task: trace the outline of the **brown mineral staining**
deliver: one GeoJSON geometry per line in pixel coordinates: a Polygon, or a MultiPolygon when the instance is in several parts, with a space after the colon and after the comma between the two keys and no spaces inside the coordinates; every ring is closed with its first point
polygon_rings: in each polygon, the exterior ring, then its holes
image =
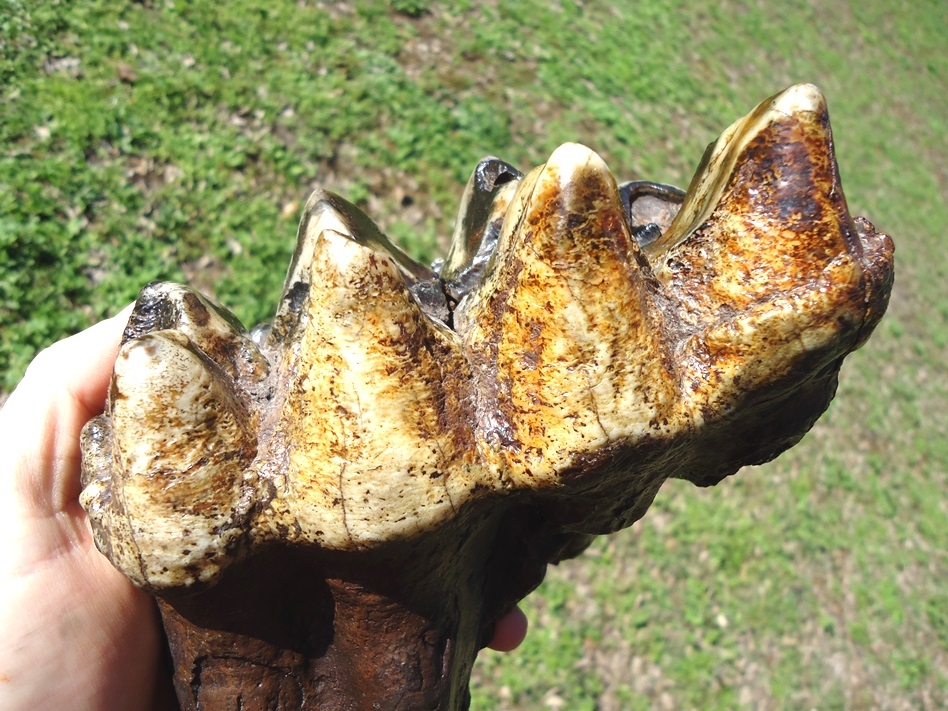
{"type": "Polygon", "coordinates": [[[825,102],[816,88],[801,84],[764,102],[711,145],[687,193],[642,182],[618,185],[601,158],[588,148],[567,143],[526,177],[496,158],[481,162],[465,192],[454,243],[439,275],[393,247],[364,214],[337,195],[319,189],[306,204],[283,296],[268,336],[250,338],[229,312],[184,287],[162,283],[145,287],[129,323],[104,414],[84,430],[83,496],[101,550],[136,583],[162,597],[182,706],[191,709],[260,708],[465,708],[470,667],[497,617],[540,582],[547,563],[580,552],[593,534],[617,530],[641,518],[666,477],[711,485],[743,466],[768,460],[799,440],[832,400],[841,359],[864,342],[884,312],[893,279],[893,243],[864,220],[850,218],[840,185],[825,102]]]}

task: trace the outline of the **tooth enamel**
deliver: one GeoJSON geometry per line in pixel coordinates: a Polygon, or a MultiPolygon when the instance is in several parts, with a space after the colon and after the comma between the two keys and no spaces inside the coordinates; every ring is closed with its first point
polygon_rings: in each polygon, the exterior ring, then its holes
{"type": "Polygon", "coordinates": [[[670,230],[646,250],[663,287],[682,305],[682,316],[687,328],[697,331],[714,324],[724,313],[742,310],[776,297],[800,284],[818,280],[836,255],[857,248],[857,229],[848,211],[840,186],[825,103],[815,87],[801,84],[763,103],[753,112],[730,127],[708,153],[670,230]]]}
{"type": "Polygon", "coordinates": [[[475,169],[465,188],[458,213],[449,251],[440,270],[440,275],[454,299],[459,300],[477,283],[487,260],[495,245],[496,225],[502,220],[523,173],[497,158],[489,157],[482,160],[475,169]]]}
{"type": "Polygon", "coordinates": [[[288,450],[287,509],[301,528],[303,537],[330,549],[368,545],[393,537],[405,537],[453,514],[452,496],[460,496],[475,485],[466,472],[473,457],[465,428],[444,429],[443,417],[452,417],[459,425],[465,421],[464,404],[444,392],[445,370],[461,378],[466,370],[454,335],[439,328],[424,315],[408,291],[393,260],[327,229],[317,242],[312,263],[312,284],[298,356],[285,370],[293,373],[280,420],[288,450]],[[444,482],[450,477],[454,491],[450,494],[444,482]]]}
{"type": "Polygon", "coordinates": [[[639,249],[630,235],[614,178],[599,156],[577,143],[559,147],[540,171],[524,180],[507,220],[496,258],[501,265],[472,302],[461,306],[478,314],[466,335],[465,346],[476,366],[498,380],[483,409],[491,414],[482,423],[485,440],[493,443],[489,451],[502,462],[500,468],[513,486],[554,485],[574,465],[570,452],[596,452],[619,438],[633,440],[660,433],[668,424],[674,402],[675,380],[665,369],[659,312],[653,301],[647,263],[628,260],[639,249]],[[507,447],[507,440],[518,443],[516,450],[507,447]]]}
{"type": "Polygon", "coordinates": [[[790,120],[813,120],[813,116],[824,116],[826,112],[825,99],[817,87],[809,84],[793,86],[763,102],[749,114],[736,121],[724,131],[716,142],[710,145],[688,190],[684,204],[669,231],[647,251],[654,264],[672,247],[683,242],[706,221],[719,203],[738,162],[751,141],[775,122],[790,120]]]}
{"type": "MultiPolygon", "coordinates": [[[[497,245],[510,205],[516,194],[520,179],[505,183],[494,192],[489,209],[483,217],[483,223],[459,225],[459,230],[455,235],[449,255],[440,272],[447,292],[455,301],[460,301],[483,281],[485,273],[490,269],[490,263],[497,251],[497,245]]],[[[463,215],[459,215],[459,222],[463,222],[463,215]]]]}
{"type": "Polygon", "coordinates": [[[798,289],[768,303],[754,307],[733,320],[724,322],[696,337],[687,345],[685,363],[694,364],[683,371],[682,377],[686,382],[700,376],[701,388],[685,390],[694,412],[704,411],[700,424],[709,424],[708,412],[715,412],[714,417],[724,417],[739,406],[744,392],[763,389],[788,377],[804,358],[822,358],[827,348],[838,343],[845,332],[852,329],[858,318],[846,296],[859,283],[859,274],[850,259],[840,259],[817,288],[798,289]]]}
{"type": "Polygon", "coordinates": [[[244,472],[256,453],[251,419],[232,390],[227,377],[183,335],[173,331],[157,331],[127,343],[118,355],[112,387],[112,455],[121,479],[112,481],[112,499],[123,508],[128,520],[129,548],[126,555],[136,555],[136,549],[149,552],[147,557],[138,555],[129,574],[141,585],[156,588],[204,582],[217,578],[230,548],[243,533],[239,519],[244,489],[244,472]]]}
{"type": "Polygon", "coordinates": [[[125,330],[123,342],[157,330],[173,330],[185,335],[198,348],[212,359],[235,380],[260,381],[268,374],[268,363],[251,339],[243,333],[241,324],[232,314],[220,305],[184,286],[168,282],[155,282],[143,288],[136,303],[136,307],[125,330]]]}
{"type": "Polygon", "coordinates": [[[439,277],[430,269],[414,260],[385,236],[370,218],[354,205],[332,192],[318,189],[307,200],[298,230],[297,246],[287,273],[283,293],[270,338],[276,348],[295,326],[305,293],[310,287],[309,276],[315,247],[322,233],[327,230],[343,235],[352,241],[386,255],[396,263],[413,293],[428,315],[445,322],[451,319],[439,277]]]}

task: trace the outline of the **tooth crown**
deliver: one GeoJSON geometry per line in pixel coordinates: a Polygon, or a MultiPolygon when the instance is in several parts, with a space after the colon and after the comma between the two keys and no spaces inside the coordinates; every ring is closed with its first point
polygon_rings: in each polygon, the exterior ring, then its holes
{"type": "Polygon", "coordinates": [[[478,374],[481,438],[500,475],[513,487],[544,488],[560,486],[564,473],[585,468],[584,458],[614,444],[662,436],[676,428],[674,371],[663,335],[662,315],[655,302],[654,280],[642,270],[640,254],[623,214],[616,183],[601,159],[584,146],[569,143],[555,150],[548,163],[522,181],[497,248],[495,272],[454,313],[470,359],[478,374]]]}
{"type": "Polygon", "coordinates": [[[657,230],[633,225],[614,178],[600,157],[582,145],[566,144],[526,177],[493,158],[481,164],[465,194],[454,245],[440,276],[395,249],[359,210],[334,194],[317,190],[306,206],[284,293],[268,336],[258,346],[228,312],[184,287],[158,283],[144,289],[126,331],[105,414],[89,423],[83,435],[83,504],[90,513],[99,546],[136,584],[157,591],[209,583],[252,548],[281,540],[333,550],[365,550],[416,537],[460,516],[476,501],[531,502],[554,527],[587,534],[615,530],[641,517],[664,478],[677,476],[708,485],[746,465],[767,460],[800,439],[831,400],[841,359],[864,341],[885,309],[892,281],[892,243],[865,221],[850,218],[839,183],[825,103],[815,87],[801,84],[767,101],[727,130],[710,148],[679,211],[664,234],[639,244],[633,235],[657,230]]]}
{"type": "Polygon", "coordinates": [[[733,124],[709,150],[674,224],[650,251],[659,280],[695,310],[687,314],[698,327],[717,320],[721,312],[744,309],[805,284],[813,283],[834,260],[845,262],[859,272],[849,253],[858,249],[856,231],[841,190],[825,102],[815,87],[801,84],[761,104],[754,112],[733,124]]]}
{"type": "Polygon", "coordinates": [[[287,374],[286,395],[277,422],[288,457],[284,498],[290,519],[298,524],[303,538],[330,548],[362,547],[413,534],[423,520],[448,518],[454,510],[453,500],[468,498],[476,470],[470,432],[466,427],[471,408],[452,385],[467,369],[454,334],[421,314],[393,261],[334,231],[323,231],[317,244],[311,272],[314,284],[297,327],[299,352],[287,351],[283,371],[287,374]]]}

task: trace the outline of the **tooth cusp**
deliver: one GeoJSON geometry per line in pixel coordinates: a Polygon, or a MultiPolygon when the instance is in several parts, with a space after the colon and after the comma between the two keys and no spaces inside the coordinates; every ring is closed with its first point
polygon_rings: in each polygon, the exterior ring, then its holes
{"type": "Polygon", "coordinates": [[[840,186],[825,101],[813,85],[798,85],[776,96],[730,127],[709,152],[698,171],[676,221],[649,254],[661,283],[681,306],[684,324],[695,333],[714,325],[720,318],[765,304],[803,284],[817,282],[838,256],[858,256],[859,247],[856,226],[849,214],[840,186]]]}
{"type": "Polygon", "coordinates": [[[667,424],[674,402],[676,385],[661,340],[661,315],[655,301],[655,283],[644,260],[630,260],[639,248],[632,238],[615,181],[602,159],[583,145],[567,144],[556,150],[546,164],[523,180],[508,216],[498,249],[500,265],[472,302],[461,305],[477,315],[474,326],[464,331],[466,349],[484,385],[480,431],[508,485],[515,487],[559,486],[562,473],[572,470],[574,457],[586,457],[620,439],[653,437],[667,424]]]}
{"type": "Polygon", "coordinates": [[[190,585],[215,579],[225,567],[241,533],[242,501],[247,494],[243,473],[256,454],[253,419],[234,392],[228,376],[181,333],[161,330],[128,342],[119,353],[110,396],[113,472],[109,486],[112,519],[123,518],[122,530],[128,538],[120,542],[125,556],[123,571],[142,586],[155,589],[190,585]]]}
{"type": "Polygon", "coordinates": [[[511,199],[523,174],[512,166],[496,158],[488,157],[479,163],[464,190],[449,251],[439,271],[441,279],[452,298],[459,301],[476,286],[483,276],[501,230],[504,216],[511,199]]]}
{"type": "Polygon", "coordinates": [[[185,286],[168,282],[153,282],[142,289],[123,335],[123,343],[156,331],[174,331],[182,334],[226,372],[235,383],[252,388],[267,376],[269,364],[256,345],[245,333],[242,324],[229,310],[185,286]]]}
{"type": "Polygon", "coordinates": [[[324,231],[314,252],[311,293],[296,360],[288,372],[294,373],[280,420],[288,445],[286,508],[305,538],[328,548],[366,547],[393,537],[407,537],[447,518],[478,482],[479,471],[473,466],[468,407],[463,392],[466,369],[454,335],[423,314],[393,261],[332,231],[324,231]]]}

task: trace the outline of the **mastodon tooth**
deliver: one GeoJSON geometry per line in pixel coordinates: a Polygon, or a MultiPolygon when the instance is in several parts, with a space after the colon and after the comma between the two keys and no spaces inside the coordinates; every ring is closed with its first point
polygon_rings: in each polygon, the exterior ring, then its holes
{"type": "Polygon", "coordinates": [[[307,202],[278,314],[259,351],[228,312],[183,287],[157,283],[144,289],[130,321],[106,416],[94,419],[83,434],[83,497],[101,549],[137,582],[153,589],[181,587],[213,579],[236,556],[278,545],[359,550],[418,540],[507,500],[512,518],[531,515],[571,535],[615,530],[638,519],[668,475],[710,484],[745,464],[765,461],[800,438],[832,398],[839,361],[865,339],[885,308],[892,281],[892,244],[866,221],[849,219],[839,185],[824,101],[815,88],[801,85],[770,99],[729,129],[708,152],[679,211],[677,190],[638,181],[619,188],[600,157],[576,143],[559,147],[545,165],[523,176],[494,158],[479,166],[460,212],[452,254],[441,270],[446,282],[396,249],[357,207],[320,189],[307,202]],[[169,533],[177,514],[184,523],[178,540],[169,533]]]}
{"type": "Polygon", "coordinates": [[[315,250],[321,234],[328,229],[342,235],[357,243],[389,256],[396,265],[413,294],[429,315],[444,322],[450,321],[449,310],[440,280],[432,270],[414,260],[385,236],[370,218],[356,206],[332,192],[319,188],[311,194],[304,208],[298,230],[296,248],[288,270],[280,303],[267,339],[276,349],[295,327],[311,285],[311,270],[315,250]]]}
{"type": "Polygon", "coordinates": [[[213,301],[185,286],[169,282],[154,282],[142,288],[123,335],[123,343],[155,331],[170,330],[182,333],[198,348],[237,382],[246,385],[261,381],[268,373],[268,363],[255,344],[244,331],[243,326],[231,312],[213,301]]]}
{"type": "Polygon", "coordinates": [[[683,316],[696,328],[715,322],[721,309],[742,309],[793,288],[797,284],[813,281],[839,255],[857,249],[858,235],[841,190],[825,99],[816,87],[805,84],[792,87],[760,104],[755,110],[729,127],[705,154],[674,223],[662,237],[646,249],[659,279],[683,302],[683,316]]]}
{"type": "Polygon", "coordinates": [[[502,160],[492,157],[480,160],[463,192],[449,251],[439,272],[450,296],[458,302],[479,283],[494,252],[508,206],[523,175],[520,171],[502,160]]]}

